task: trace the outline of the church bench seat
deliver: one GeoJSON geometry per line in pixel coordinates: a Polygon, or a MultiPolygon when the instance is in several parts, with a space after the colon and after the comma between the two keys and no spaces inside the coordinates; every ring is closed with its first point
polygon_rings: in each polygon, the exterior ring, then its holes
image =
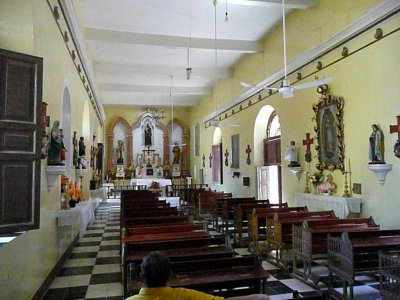
{"type": "Polygon", "coordinates": [[[233,213],[234,231],[234,238],[235,242],[238,242],[241,246],[243,243],[243,228],[247,228],[248,231],[248,217],[254,209],[280,208],[284,208],[288,207],[287,203],[279,204],[270,204],[268,200],[256,200],[252,202],[242,201],[232,204],[233,213]]]}
{"type": "Polygon", "coordinates": [[[344,232],[338,237],[328,233],[327,244],[328,257],[329,283],[329,293],[334,297],[340,299],[353,299],[354,295],[353,287],[355,283],[355,276],[369,274],[377,274],[379,271],[379,251],[395,254],[400,254],[400,229],[385,230],[352,232],[344,232]],[[343,294],[333,289],[331,280],[332,275],[337,275],[343,281],[343,294]],[[349,293],[346,292],[349,287],[349,293]]]}
{"type": "Polygon", "coordinates": [[[312,278],[311,273],[311,265],[314,259],[326,258],[327,252],[327,235],[329,234],[338,236],[343,232],[374,231],[379,230],[379,226],[374,221],[371,216],[370,218],[335,219],[325,220],[306,220],[300,225],[293,224],[293,254],[294,258],[293,263],[293,273],[299,276],[304,280],[313,280],[316,286],[318,278],[312,278]],[[297,267],[297,259],[303,262],[303,271],[301,272],[297,267]]]}
{"type": "Polygon", "coordinates": [[[144,217],[134,218],[124,219],[123,223],[123,227],[138,226],[149,226],[167,224],[175,224],[190,223],[189,216],[178,215],[176,216],[165,216],[161,217],[157,216],[149,217],[144,217]]]}
{"type": "Polygon", "coordinates": [[[329,211],[316,211],[310,212],[306,211],[299,211],[283,212],[275,213],[272,219],[268,220],[266,225],[267,229],[268,235],[273,232],[273,236],[268,236],[266,241],[268,245],[269,250],[275,249],[275,257],[269,255],[268,257],[272,262],[285,267],[287,262],[283,261],[283,251],[288,250],[292,248],[292,230],[293,224],[302,224],[303,221],[308,219],[312,220],[321,219],[327,220],[336,218],[333,210],[329,211]]]}
{"type": "Polygon", "coordinates": [[[178,232],[193,231],[198,230],[202,230],[207,231],[207,228],[204,228],[204,224],[194,224],[191,223],[187,224],[167,225],[161,226],[139,227],[130,227],[126,228],[126,231],[127,235],[147,234],[148,233],[157,233],[178,232]]]}
{"type": "MultiPolygon", "coordinates": [[[[263,240],[266,241],[273,236],[273,222],[271,221],[275,213],[282,212],[287,212],[294,211],[292,212],[303,211],[307,211],[307,207],[254,207],[247,217],[248,223],[249,244],[248,246],[249,250],[255,253],[261,252],[259,241],[263,240]],[[267,227],[267,223],[270,225],[267,227]]],[[[266,250],[269,251],[268,247],[266,250]]]]}
{"type": "MultiPolygon", "coordinates": [[[[197,260],[177,261],[171,263],[171,275],[168,284],[173,287],[181,287],[198,290],[204,292],[220,296],[226,296],[228,292],[230,296],[257,293],[265,293],[266,287],[266,283],[268,276],[267,272],[262,268],[260,259],[255,256],[245,256],[239,257],[217,258],[197,260]]],[[[133,293],[137,293],[141,287],[141,282],[136,278],[128,283],[130,289],[133,293]]]]}

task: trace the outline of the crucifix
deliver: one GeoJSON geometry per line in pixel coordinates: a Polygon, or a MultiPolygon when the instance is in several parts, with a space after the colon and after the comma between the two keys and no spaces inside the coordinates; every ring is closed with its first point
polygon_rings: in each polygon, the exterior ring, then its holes
{"type": "Polygon", "coordinates": [[[202,166],[204,169],[205,165],[205,156],[203,153],[202,160],[202,166]]]}
{"type": "Polygon", "coordinates": [[[400,115],[395,117],[397,118],[397,124],[393,125],[390,125],[390,133],[396,133],[397,131],[398,136],[394,146],[394,152],[396,157],[400,158],[400,115]]]}
{"type": "Polygon", "coordinates": [[[251,150],[250,145],[247,145],[247,150],[246,148],[247,157],[246,162],[249,166],[251,162],[250,157],[251,150]]]}
{"type": "Polygon", "coordinates": [[[306,147],[305,157],[305,161],[309,163],[310,161],[311,163],[312,158],[311,154],[310,145],[313,144],[313,138],[310,138],[310,133],[306,133],[306,138],[307,139],[303,140],[303,145],[307,146],[306,147]]]}
{"type": "Polygon", "coordinates": [[[209,166],[211,169],[212,165],[212,155],[210,152],[209,159],[209,166]]]}
{"type": "Polygon", "coordinates": [[[224,155],[225,157],[225,166],[228,166],[228,161],[229,153],[227,149],[226,150],[226,151],[224,155]]]}

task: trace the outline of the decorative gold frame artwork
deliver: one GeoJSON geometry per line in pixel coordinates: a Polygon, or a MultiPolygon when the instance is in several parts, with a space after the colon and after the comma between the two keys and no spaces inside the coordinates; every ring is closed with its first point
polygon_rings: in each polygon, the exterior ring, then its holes
{"type": "Polygon", "coordinates": [[[343,119],[344,97],[337,97],[329,94],[329,88],[326,84],[317,88],[321,96],[318,103],[313,105],[313,109],[315,114],[316,126],[314,129],[317,135],[317,142],[315,147],[317,151],[318,162],[316,167],[320,170],[329,169],[329,170],[340,169],[343,173],[344,169],[344,140],[343,119]]]}

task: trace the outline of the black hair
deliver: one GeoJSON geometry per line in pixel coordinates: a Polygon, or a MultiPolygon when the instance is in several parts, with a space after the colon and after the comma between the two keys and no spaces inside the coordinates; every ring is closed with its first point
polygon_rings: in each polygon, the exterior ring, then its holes
{"type": "Polygon", "coordinates": [[[157,287],[161,287],[166,286],[166,284],[170,275],[170,263],[169,258],[162,253],[158,251],[154,251],[144,257],[141,265],[141,269],[142,277],[145,283],[146,287],[152,288],[157,287]]]}

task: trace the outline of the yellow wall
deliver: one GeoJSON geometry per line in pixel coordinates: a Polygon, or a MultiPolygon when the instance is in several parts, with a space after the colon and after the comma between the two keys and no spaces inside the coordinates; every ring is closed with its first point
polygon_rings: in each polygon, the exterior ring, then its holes
{"type": "MultiPolygon", "coordinates": [[[[36,0],[32,1],[26,0],[5,0],[0,2],[0,47],[9,50],[43,57],[43,101],[48,103],[47,115],[51,117],[51,125],[56,120],[60,120],[62,108],[62,99],[64,87],[68,87],[71,98],[71,131],[77,131],[78,138],[82,131],[83,104],[87,96],[73,65],[46,1],[36,0]]],[[[57,227],[56,214],[60,207],[60,184],[57,180],[51,191],[47,191],[47,179],[44,169],[47,164],[46,160],[42,160],[40,219],[40,229],[27,232],[0,248],[0,299],[31,299],[77,234],[79,230],[79,225],[61,227],[57,227]]],[[[83,180],[84,194],[89,197],[89,176],[83,180]]],[[[91,105],[90,107],[90,118],[95,118],[96,129],[99,123],[91,105]]],[[[86,157],[89,158],[90,141],[86,141],[86,157]]],[[[67,155],[72,155],[72,150],[68,149],[67,155]]]]}
{"type": "MultiPolygon", "coordinates": [[[[398,70],[400,63],[400,33],[398,32],[317,73],[317,77],[332,76],[334,80],[330,83],[332,95],[343,96],[345,100],[344,117],[346,151],[345,156],[351,159],[352,173],[352,182],[362,183],[362,195],[354,195],[363,198],[363,216],[372,216],[384,228],[400,227],[400,222],[396,211],[398,194],[397,181],[400,170],[399,161],[393,154],[393,145],[397,137],[389,132],[389,125],[395,123],[400,111],[399,92],[400,74],[398,70]],[[385,184],[381,185],[374,174],[368,170],[368,141],[373,122],[379,124],[385,135],[385,153],[386,163],[393,164],[393,170],[389,172],[385,184]]],[[[255,104],[223,122],[240,124],[240,128],[222,127],[223,149],[231,150],[230,136],[240,132],[240,179],[225,176],[229,169],[224,166],[224,185],[210,186],[215,189],[233,192],[235,196],[254,196],[256,189],[254,154],[262,151],[260,140],[254,140],[255,120],[260,109],[265,105],[271,105],[277,112],[280,119],[282,134],[282,157],[290,140],[295,140],[300,149],[299,160],[304,169],[304,147],[300,146],[308,131],[314,136],[314,126],[312,104],[317,103],[319,96],[315,89],[295,91],[295,98],[283,99],[279,94],[267,97],[267,92],[262,93],[264,100],[257,103],[257,96],[251,99],[255,104]],[[250,167],[245,163],[247,143],[253,148],[252,163],[250,167]],[[250,176],[250,188],[242,186],[242,176],[250,176]]],[[[317,8],[306,10],[297,10],[287,18],[288,63],[305,51],[321,43],[359,18],[366,12],[383,1],[362,0],[354,7],[354,1],[341,0],[337,1],[322,0],[317,8]]],[[[245,55],[237,65],[234,71],[234,78],[218,83],[218,93],[219,105],[229,102],[235,96],[245,91],[239,84],[240,80],[256,84],[283,67],[282,46],[282,27],[278,26],[264,41],[264,59],[258,54],[245,55]],[[264,62],[264,67],[259,66],[264,62]]],[[[211,97],[202,99],[201,105],[204,110],[192,109],[191,114],[192,125],[197,122],[202,124],[200,154],[205,154],[206,158],[205,174],[207,183],[211,183],[212,175],[211,170],[208,166],[208,156],[211,150],[214,127],[204,129],[203,118],[212,112],[211,97]]],[[[292,205],[296,193],[303,192],[305,187],[305,177],[303,173],[299,182],[288,170],[286,161],[282,160],[283,199],[292,205]]],[[[352,51],[374,40],[375,27],[353,41],[345,45],[352,51]]],[[[400,16],[398,15],[379,25],[385,34],[400,26],[400,16]]],[[[341,48],[319,59],[325,66],[337,59],[341,58],[341,48]]],[[[337,195],[343,195],[344,177],[340,171],[334,171],[332,175],[338,186],[337,195]]],[[[316,62],[301,70],[304,75],[316,70],[316,62]]],[[[312,147],[313,160],[311,164],[311,172],[316,171],[316,150],[312,147]]],[[[191,161],[198,169],[201,165],[201,156],[195,158],[192,154],[191,161]]],[[[248,107],[245,101],[243,108],[248,107]]],[[[303,82],[312,80],[312,77],[303,82]]],[[[291,80],[295,81],[292,75],[291,80]]]]}

